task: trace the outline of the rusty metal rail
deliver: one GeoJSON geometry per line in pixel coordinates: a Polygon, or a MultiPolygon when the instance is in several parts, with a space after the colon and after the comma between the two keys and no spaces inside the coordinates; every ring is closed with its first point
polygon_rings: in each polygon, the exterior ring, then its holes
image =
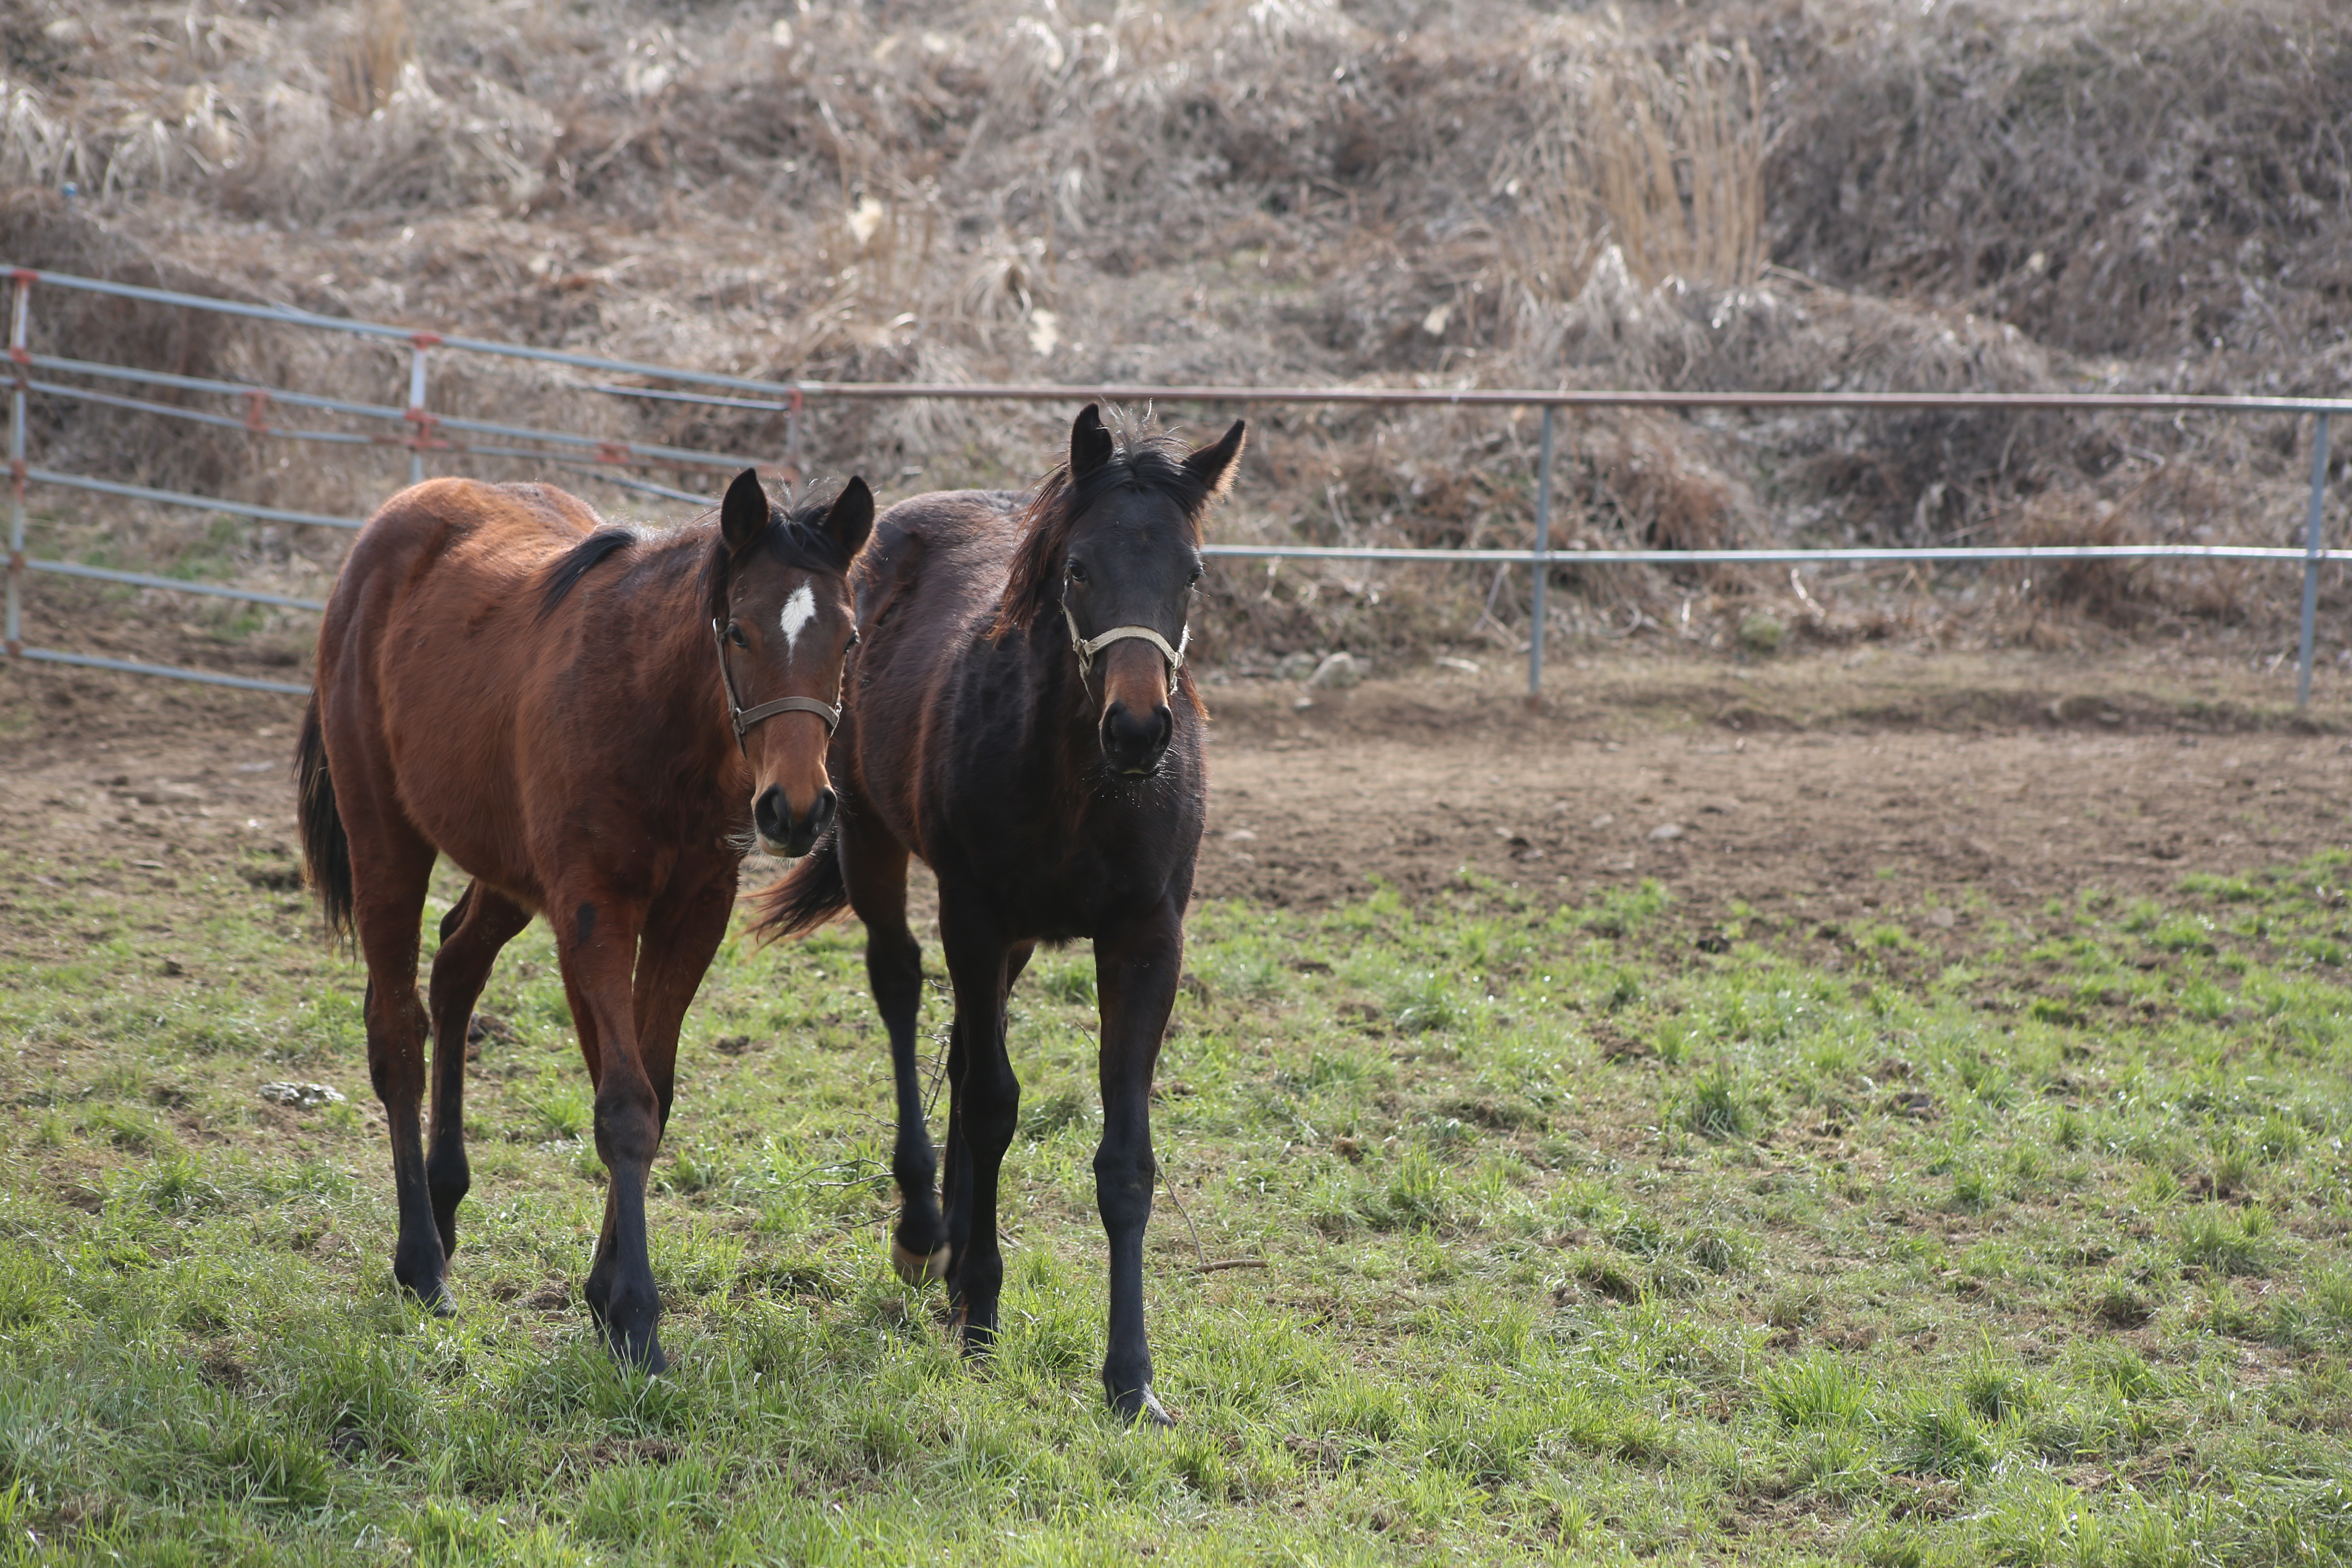
{"type": "Polygon", "coordinates": [[[783,414],[789,455],[808,404],[824,401],[932,399],[1073,403],[1097,400],[1245,406],[1269,404],[1538,408],[1541,416],[1533,547],[1526,550],[1210,543],[1210,557],[1525,564],[1532,568],[1528,694],[1541,691],[1549,574],[1557,566],[1964,563],[2199,558],[2302,564],[2297,706],[2309,702],[2319,567],[2352,553],[2323,548],[2329,418],[2352,408],[2349,399],[2151,394],[1787,393],[1405,387],[852,383],[767,380],[589,355],[26,268],[2,269],[14,281],[8,351],[16,378],[10,399],[11,526],[6,580],[5,653],[28,659],[289,692],[306,687],[27,647],[21,639],[20,581],[35,571],[315,610],[315,600],[26,557],[25,489],[37,483],[305,526],[355,529],[363,520],[263,506],[28,467],[26,453],[27,395],[72,399],[278,438],[407,448],[412,482],[423,479],[427,454],[533,459],[594,476],[624,489],[687,501],[708,499],[615,469],[648,466],[719,469],[753,465],[748,458],[434,414],[426,405],[428,353],[438,351],[478,353],[642,379],[647,386],[583,380],[582,392],[783,414]],[[1558,415],[1563,410],[1601,407],[1978,412],[2053,411],[2314,416],[2312,475],[2303,547],[2163,544],[1672,551],[1554,549],[1549,535],[1558,415]],[[37,284],[409,345],[406,404],[395,406],[30,353],[28,301],[37,284]],[[36,371],[242,399],[244,416],[214,413],[31,375],[36,371]],[[397,426],[379,434],[275,425],[265,415],[274,404],[397,426]]]}

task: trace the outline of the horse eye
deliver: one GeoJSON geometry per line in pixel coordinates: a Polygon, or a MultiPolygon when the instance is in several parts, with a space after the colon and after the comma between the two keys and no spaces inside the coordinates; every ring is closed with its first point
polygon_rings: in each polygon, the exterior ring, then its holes
{"type": "Polygon", "coordinates": [[[1192,570],[1188,580],[1188,585],[1196,585],[1202,580],[1204,574],[1204,569],[1196,565],[1192,570]]]}
{"type": "Polygon", "coordinates": [[[1072,559],[1067,564],[1067,574],[1071,581],[1082,583],[1087,581],[1087,574],[1083,563],[1072,559]]]}
{"type": "Polygon", "coordinates": [[[862,640],[861,636],[854,630],[850,634],[846,647],[851,649],[857,647],[862,640]]]}
{"type": "Polygon", "coordinates": [[[748,639],[739,625],[731,622],[727,630],[727,635],[730,641],[738,647],[748,647],[748,639]]]}

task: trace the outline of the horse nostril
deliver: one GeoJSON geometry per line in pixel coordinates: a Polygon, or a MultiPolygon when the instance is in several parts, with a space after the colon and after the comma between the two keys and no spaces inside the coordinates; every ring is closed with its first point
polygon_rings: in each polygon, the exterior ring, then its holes
{"type": "Polygon", "coordinates": [[[788,836],[790,826],[790,810],[782,790],[776,785],[771,785],[760,793],[754,803],[754,826],[761,837],[771,841],[781,841],[788,836]]]}
{"type": "Polygon", "coordinates": [[[820,790],[812,806],[809,821],[813,832],[821,833],[831,825],[837,811],[837,795],[831,786],[820,790]]]}
{"type": "Polygon", "coordinates": [[[1172,715],[1165,704],[1156,705],[1149,717],[1140,717],[1116,702],[1105,712],[1099,731],[1100,742],[1107,757],[1128,771],[1137,771],[1155,763],[1172,738],[1172,715]]]}

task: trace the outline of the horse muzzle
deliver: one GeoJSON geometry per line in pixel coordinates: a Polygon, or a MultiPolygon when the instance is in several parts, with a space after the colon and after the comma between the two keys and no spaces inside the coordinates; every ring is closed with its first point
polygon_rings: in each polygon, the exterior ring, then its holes
{"type": "Polygon", "coordinates": [[[1156,705],[1147,713],[1139,713],[1116,700],[1105,710],[1097,731],[1104,759],[1119,773],[1129,776],[1150,776],[1158,772],[1173,733],[1172,711],[1164,701],[1156,705]]]}
{"type": "Polygon", "coordinates": [[[820,788],[805,816],[795,818],[789,797],[781,785],[771,785],[760,793],[753,805],[754,826],[761,850],[770,856],[782,858],[797,858],[807,855],[825,830],[832,826],[837,812],[837,796],[830,786],[820,788]]]}

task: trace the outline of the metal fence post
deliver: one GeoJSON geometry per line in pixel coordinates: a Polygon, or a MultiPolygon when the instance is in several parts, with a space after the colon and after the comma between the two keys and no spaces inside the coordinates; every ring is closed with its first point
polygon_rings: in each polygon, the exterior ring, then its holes
{"type": "Polygon", "coordinates": [[[410,438],[411,457],[409,482],[414,486],[425,479],[425,452],[429,440],[433,420],[425,407],[428,350],[441,342],[437,334],[419,333],[412,338],[413,353],[406,414],[412,426],[410,438]]]}
{"type": "Polygon", "coordinates": [[[11,510],[5,587],[5,645],[6,656],[16,658],[23,654],[21,590],[26,569],[26,397],[30,359],[27,334],[31,275],[19,271],[14,278],[9,346],[13,382],[10,402],[9,463],[11,510]]]}
{"type": "Polygon", "coordinates": [[[2315,416],[2314,456],[2306,529],[2305,570],[2301,612],[2296,707],[2299,712],[2307,709],[2310,696],[2314,655],[2315,613],[2322,542],[2323,508],[2328,454],[2328,415],[2323,411],[2315,416]]]}
{"type": "Polygon", "coordinates": [[[1540,702],[1546,624],[1551,494],[1554,457],[1556,405],[1548,403],[1542,405],[1538,477],[1536,510],[1531,616],[1528,700],[1531,707],[1540,702]]]}

